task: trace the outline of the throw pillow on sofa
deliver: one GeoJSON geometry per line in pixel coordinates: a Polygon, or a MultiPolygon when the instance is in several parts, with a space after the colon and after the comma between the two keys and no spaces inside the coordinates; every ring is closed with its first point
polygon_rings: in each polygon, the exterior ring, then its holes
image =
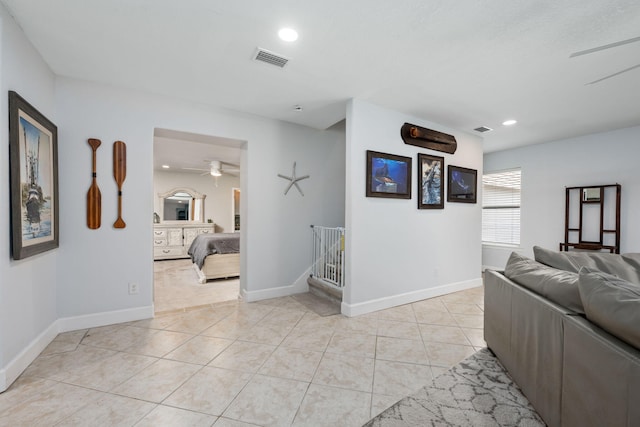
{"type": "Polygon", "coordinates": [[[618,254],[603,253],[575,252],[560,252],[554,251],[540,247],[534,245],[533,250],[535,260],[548,266],[567,271],[578,273],[580,268],[584,266],[616,276],[630,282],[640,284],[640,258],[636,258],[637,254],[627,254],[623,256],[618,254]]]}
{"type": "Polygon", "coordinates": [[[640,286],[608,274],[584,266],[580,271],[578,286],[585,310],[586,316],[589,320],[615,336],[637,348],[640,349],[640,286]]]}
{"type": "Polygon", "coordinates": [[[511,280],[556,303],[577,313],[584,314],[584,310],[578,287],[579,274],[553,268],[540,263],[515,252],[512,252],[505,268],[504,275],[511,280]]]}

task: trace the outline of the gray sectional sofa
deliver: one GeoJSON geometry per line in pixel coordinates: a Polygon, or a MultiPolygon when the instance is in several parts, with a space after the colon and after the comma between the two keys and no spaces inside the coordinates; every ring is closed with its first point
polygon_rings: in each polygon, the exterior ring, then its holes
{"type": "Polygon", "coordinates": [[[623,255],[574,252],[557,252],[534,247],[535,261],[513,252],[504,272],[485,270],[485,340],[548,426],[640,426],[640,254],[623,255]]]}

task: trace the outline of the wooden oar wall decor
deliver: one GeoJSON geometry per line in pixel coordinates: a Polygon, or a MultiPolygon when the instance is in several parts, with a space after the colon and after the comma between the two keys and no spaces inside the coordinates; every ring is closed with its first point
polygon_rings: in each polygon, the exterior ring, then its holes
{"type": "Polygon", "coordinates": [[[457,146],[457,142],[454,136],[444,133],[415,125],[406,123],[401,128],[401,136],[405,144],[417,146],[438,151],[445,152],[451,154],[455,153],[457,146]]]}
{"type": "Polygon", "coordinates": [[[115,141],[113,147],[113,173],[118,189],[118,217],[112,227],[120,229],[126,227],[126,224],[122,218],[122,186],[126,177],[126,144],[122,141],[115,141]]]}
{"type": "Polygon", "coordinates": [[[92,138],[87,140],[92,149],[92,182],[87,194],[87,226],[91,229],[98,229],[101,224],[101,193],[97,183],[96,165],[97,149],[101,144],[101,140],[92,138]]]}

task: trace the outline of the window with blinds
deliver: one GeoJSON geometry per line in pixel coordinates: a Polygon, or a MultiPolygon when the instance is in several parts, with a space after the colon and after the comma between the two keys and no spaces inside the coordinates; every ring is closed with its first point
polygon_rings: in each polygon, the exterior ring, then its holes
{"type": "Polygon", "coordinates": [[[521,169],[484,174],[482,178],[483,192],[482,213],[482,239],[483,243],[514,245],[520,245],[520,212],[521,190],[521,169]]]}

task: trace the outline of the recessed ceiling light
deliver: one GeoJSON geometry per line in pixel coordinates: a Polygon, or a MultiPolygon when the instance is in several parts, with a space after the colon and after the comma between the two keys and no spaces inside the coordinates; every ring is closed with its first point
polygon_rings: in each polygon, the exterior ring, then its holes
{"type": "Polygon", "coordinates": [[[279,37],[284,41],[291,42],[296,41],[298,38],[298,34],[296,30],[289,28],[283,28],[278,31],[278,33],[279,37]]]}
{"type": "Polygon", "coordinates": [[[502,125],[506,126],[510,126],[516,124],[517,122],[517,121],[513,119],[510,119],[503,122],[502,125]]]}
{"type": "Polygon", "coordinates": [[[163,167],[161,168],[168,169],[170,168],[170,166],[165,164],[161,166],[163,167]]]}

